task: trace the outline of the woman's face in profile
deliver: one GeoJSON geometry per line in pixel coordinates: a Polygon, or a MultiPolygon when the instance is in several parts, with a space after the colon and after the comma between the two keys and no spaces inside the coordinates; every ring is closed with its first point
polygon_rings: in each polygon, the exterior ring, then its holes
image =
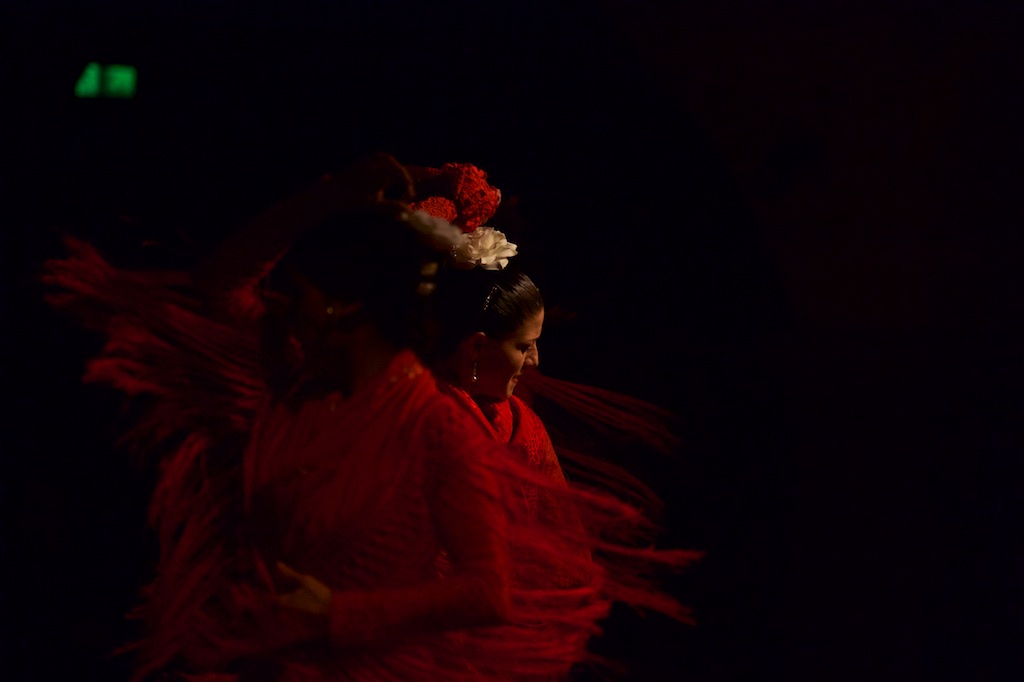
{"type": "Polygon", "coordinates": [[[486,396],[495,399],[506,400],[511,397],[524,367],[539,365],[538,341],[541,335],[544,319],[544,311],[542,310],[527,320],[509,337],[501,341],[488,338],[482,344],[477,362],[477,380],[472,387],[473,394],[486,396]]]}
{"type": "Polygon", "coordinates": [[[318,379],[343,379],[347,377],[347,349],[348,339],[345,328],[348,317],[359,308],[358,304],[349,305],[328,298],[315,286],[306,280],[295,278],[296,294],[293,304],[292,333],[301,348],[306,374],[318,379]]]}

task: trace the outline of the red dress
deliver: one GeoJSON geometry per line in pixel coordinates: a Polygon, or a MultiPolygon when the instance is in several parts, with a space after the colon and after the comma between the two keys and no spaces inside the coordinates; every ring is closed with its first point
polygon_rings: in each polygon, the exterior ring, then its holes
{"type": "MultiPolygon", "coordinates": [[[[512,458],[531,473],[519,475],[514,495],[522,506],[519,515],[526,525],[513,527],[511,549],[514,593],[561,595],[559,604],[550,604],[547,612],[559,614],[555,619],[539,619],[532,635],[536,646],[555,645],[562,651],[561,664],[550,664],[543,679],[565,679],[573,662],[604,664],[587,652],[587,642],[600,631],[599,624],[615,600],[655,610],[692,623],[688,609],[657,588],[657,575],[680,568],[699,557],[699,552],[655,549],[648,541],[657,531],[650,517],[659,501],[645,485],[614,464],[561,447],[561,452],[575,464],[581,480],[567,483],[556,448],[539,416],[517,395],[505,400],[475,400],[463,389],[449,385],[444,389],[469,413],[486,423],[493,439],[510,447],[512,458]]],[[[576,396],[560,403],[574,406],[577,419],[604,419],[607,425],[649,433],[648,443],[663,444],[668,436],[658,426],[654,407],[618,394],[542,377],[531,372],[528,392],[551,396],[576,396]],[[589,406],[579,404],[580,398],[592,402],[589,406]]]]}
{"type": "Polygon", "coordinates": [[[482,679],[473,671],[473,659],[451,629],[491,623],[508,612],[506,517],[495,477],[480,462],[501,456],[483,430],[441,395],[433,378],[410,351],[402,351],[373,382],[345,400],[338,394],[305,398],[293,406],[285,402],[264,406],[245,454],[247,515],[256,522],[250,534],[255,566],[277,557],[301,572],[314,575],[333,589],[329,617],[324,624],[274,608],[266,600],[274,585],[254,585],[237,600],[238,611],[264,617],[258,628],[233,632],[216,611],[210,620],[211,644],[253,658],[283,645],[270,658],[279,680],[448,679],[482,679]],[[449,557],[444,571],[438,557],[449,557]]]}

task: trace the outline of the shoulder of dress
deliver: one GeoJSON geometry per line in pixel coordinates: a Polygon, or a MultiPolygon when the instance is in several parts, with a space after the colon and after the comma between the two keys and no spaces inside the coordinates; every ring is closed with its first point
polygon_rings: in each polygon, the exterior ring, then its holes
{"type": "Polygon", "coordinates": [[[446,432],[456,432],[466,429],[474,431],[479,430],[483,425],[482,416],[477,414],[461,401],[460,396],[446,389],[445,383],[432,377],[422,379],[422,390],[430,397],[421,404],[420,416],[430,424],[435,426],[446,432]]]}
{"type": "Polygon", "coordinates": [[[535,433],[543,431],[546,435],[547,430],[542,420],[532,408],[521,399],[514,395],[509,398],[510,406],[512,410],[513,419],[516,426],[517,431],[524,430],[535,433]]]}

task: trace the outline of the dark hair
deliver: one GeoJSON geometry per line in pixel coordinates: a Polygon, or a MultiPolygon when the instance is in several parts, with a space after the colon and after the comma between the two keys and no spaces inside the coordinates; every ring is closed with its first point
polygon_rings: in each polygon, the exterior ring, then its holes
{"type": "Polygon", "coordinates": [[[378,204],[336,215],[304,233],[293,245],[278,265],[272,277],[271,287],[291,298],[295,298],[295,274],[305,278],[329,298],[335,298],[348,303],[362,303],[362,309],[351,321],[371,321],[391,341],[400,347],[414,347],[421,344],[424,334],[426,300],[432,287],[424,288],[425,272],[429,273],[442,255],[420,243],[415,232],[400,217],[401,206],[389,204],[378,204]]]}
{"type": "Polygon", "coordinates": [[[435,341],[432,354],[434,360],[447,357],[453,353],[461,341],[472,333],[481,332],[497,340],[505,340],[528,320],[543,310],[544,305],[540,290],[528,276],[516,269],[490,270],[475,268],[471,270],[446,269],[439,274],[437,294],[431,304],[431,317],[435,341]]]}

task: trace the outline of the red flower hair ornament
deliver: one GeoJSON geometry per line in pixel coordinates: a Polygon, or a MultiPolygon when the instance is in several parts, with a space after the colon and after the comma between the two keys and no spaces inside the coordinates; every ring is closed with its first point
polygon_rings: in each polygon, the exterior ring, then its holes
{"type": "Polygon", "coordinates": [[[433,247],[450,253],[457,267],[468,269],[478,266],[490,270],[505,269],[509,259],[517,254],[517,245],[507,241],[504,233],[483,224],[492,217],[500,201],[500,191],[488,183],[484,171],[470,164],[447,163],[439,169],[416,167],[407,167],[418,191],[425,198],[410,204],[410,210],[401,217],[433,247]]]}
{"type": "Polygon", "coordinates": [[[500,202],[500,191],[487,182],[487,174],[481,169],[471,164],[447,163],[439,169],[420,167],[407,167],[409,173],[415,184],[417,195],[424,196],[423,200],[411,204],[412,210],[422,210],[460,226],[464,232],[470,233],[486,223],[494,214],[500,202]]]}

